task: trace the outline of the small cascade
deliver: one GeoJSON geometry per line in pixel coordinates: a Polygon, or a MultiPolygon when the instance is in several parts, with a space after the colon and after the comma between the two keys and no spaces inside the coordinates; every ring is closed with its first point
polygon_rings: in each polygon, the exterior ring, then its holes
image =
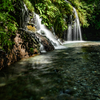
{"type": "Polygon", "coordinates": [[[81,29],[79,20],[78,15],[75,8],[73,6],[73,10],[76,18],[75,17],[74,23],[72,23],[73,19],[72,21],[72,16],[70,16],[70,21],[72,22],[68,25],[67,36],[67,41],[82,41],[81,29]]]}
{"type": "Polygon", "coordinates": [[[28,20],[29,16],[28,18],[29,14],[28,16],[29,13],[27,8],[25,4],[24,4],[22,1],[23,5],[21,9],[20,21],[19,26],[20,28],[24,28],[25,30],[27,23],[28,20]]]}
{"type": "Polygon", "coordinates": [[[40,49],[41,53],[46,53],[46,50],[45,50],[43,45],[40,43],[40,49]]]}
{"type": "Polygon", "coordinates": [[[49,39],[54,47],[61,45],[60,44],[58,40],[58,38],[57,40],[54,32],[53,33],[49,30],[47,29],[45,25],[41,24],[42,19],[39,17],[40,16],[36,14],[36,23],[37,27],[36,25],[37,31],[40,35],[45,36],[49,39]]]}

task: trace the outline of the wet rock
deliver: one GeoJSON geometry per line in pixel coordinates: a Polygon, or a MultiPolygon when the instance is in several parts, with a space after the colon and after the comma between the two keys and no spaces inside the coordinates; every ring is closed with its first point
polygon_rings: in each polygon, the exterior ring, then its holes
{"type": "Polygon", "coordinates": [[[70,98],[72,97],[68,94],[65,94],[64,93],[60,94],[57,98],[57,100],[75,100],[70,98]]]}
{"type": "Polygon", "coordinates": [[[77,52],[77,54],[83,54],[83,52],[77,52]]]}
{"type": "Polygon", "coordinates": [[[57,100],[83,100],[78,98],[77,98],[71,95],[63,93],[61,93],[58,97],[57,95],[57,100]]]}
{"type": "Polygon", "coordinates": [[[54,72],[59,72],[59,69],[55,69],[54,72]]]}
{"type": "Polygon", "coordinates": [[[34,52],[34,54],[38,54],[38,51],[35,47],[34,52]]]}
{"type": "Polygon", "coordinates": [[[1,49],[0,50],[0,70],[5,66],[6,66],[7,59],[6,56],[7,56],[5,51],[1,49]]]}
{"type": "Polygon", "coordinates": [[[20,27],[25,29],[29,18],[29,12],[27,8],[26,10],[26,8],[23,1],[18,0],[14,5],[14,7],[15,11],[13,13],[14,17],[18,20],[16,20],[19,26],[20,27]]]}
{"type": "Polygon", "coordinates": [[[72,58],[67,59],[70,61],[76,61],[74,60],[76,59],[72,58]]]}
{"type": "Polygon", "coordinates": [[[41,35],[37,33],[36,35],[39,39],[40,40],[42,45],[43,45],[45,50],[47,51],[51,51],[54,50],[54,46],[53,46],[48,38],[44,36],[41,36],[41,35]]]}
{"type": "Polygon", "coordinates": [[[69,94],[73,94],[75,92],[71,89],[65,89],[67,90],[63,91],[63,93],[69,94]]]}
{"type": "Polygon", "coordinates": [[[93,94],[93,96],[100,98],[100,96],[97,94],[93,94]]]}
{"type": "Polygon", "coordinates": [[[77,87],[76,86],[72,89],[77,90],[77,87]]]}
{"type": "Polygon", "coordinates": [[[79,79],[77,82],[80,83],[79,79]]]}

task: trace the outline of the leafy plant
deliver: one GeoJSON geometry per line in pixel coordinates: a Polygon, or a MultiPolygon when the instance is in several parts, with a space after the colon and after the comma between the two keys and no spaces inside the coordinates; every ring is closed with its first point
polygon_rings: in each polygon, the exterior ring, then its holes
{"type": "Polygon", "coordinates": [[[46,25],[50,30],[52,26],[53,27],[54,27],[55,32],[58,34],[58,35],[63,33],[63,31],[67,29],[67,23],[68,17],[72,12],[72,6],[68,3],[64,1],[66,0],[41,0],[43,1],[39,0],[38,1],[38,2],[36,0],[33,2],[37,2],[34,6],[35,6],[35,8],[36,12],[40,14],[40,17],[42,17],[42,23],[46,25]],[[66,21],[64,20],[65,18],[66,20],[66,21]]]}
{"type": "Polygon", "coordinates": [[[34,51],[34,49],[32,48],[30,48],[30,52],[33,53],[34,51]]]}
{"type": "Polygon", "coordinates": [[[28,0],[23,0],[27,7],[30,12],[34,12],[34,6],[33,8],[32,3],[28,0]]]}
{"type": "Polygon", "coordinates": [[[11,11],[14,11],[13,4],[13,2],[16,0],[2,0],[0,6],[0,24],[1,22],[0,31],[0,44],[2,47],[7,46],[5,47],[9,49],[13,43],[11,40],[11,37],[16,34],[13,33],[17,30],[17,24],[14,17],[9,14],[11,11]],[[1,7],[2,5],[2,9],[1,7]]]}

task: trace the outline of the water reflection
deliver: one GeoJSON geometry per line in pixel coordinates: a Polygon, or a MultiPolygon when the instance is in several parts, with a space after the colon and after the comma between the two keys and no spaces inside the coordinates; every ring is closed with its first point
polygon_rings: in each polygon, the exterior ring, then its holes
{"type": "Polygon", "coordinates": [[[98,46],[100,43],[96,43],[86,42],[87,43],[68,44],[64,45],[70,48],[59,50],[55,50],[46,54],[44,54],[26,59],[20,61],[7,68],[3,69],[0,73],[0,100],[74,100],[83,100],[85,99],[90,100],[94,99],[95,100],[98,98],[100,90],[100,84],[99,86],[100,80],[99,76],[100,74],[100,62],[99,64],[100,58],[100,51],[98,46]]]}

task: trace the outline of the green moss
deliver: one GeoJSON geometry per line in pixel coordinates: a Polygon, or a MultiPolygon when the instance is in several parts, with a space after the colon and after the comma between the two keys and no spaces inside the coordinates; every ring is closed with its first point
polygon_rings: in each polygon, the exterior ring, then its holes
{"type": "Polygon", "coordinates": [[[30,48],[30,52],[33,53],[34,53],[34,49],[32,48],[30,48]]]}
{"type": "Polygon", "coordinates": [[[1,45],[0,48],[1,49],[2,49],[1,45]]]}
{"type": "Polygon", "coordinates": [[[34,8],[30,1],[28,0],[23,0],[27,7],[29,11],[34,12],[34,8]]]}

